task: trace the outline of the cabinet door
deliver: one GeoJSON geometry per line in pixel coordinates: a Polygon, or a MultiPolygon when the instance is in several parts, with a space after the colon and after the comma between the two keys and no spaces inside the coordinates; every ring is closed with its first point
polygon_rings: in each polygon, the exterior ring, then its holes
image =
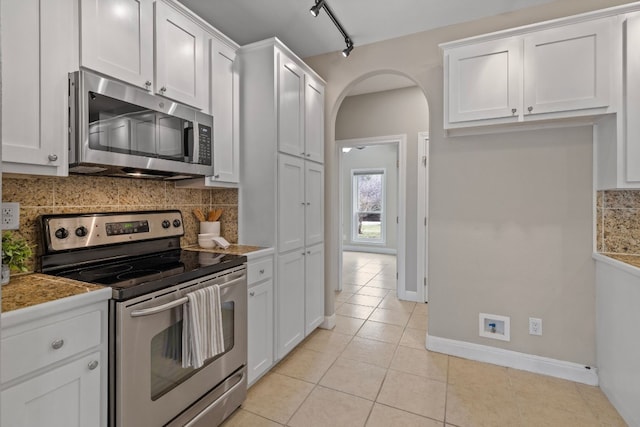
{"type": "Polygon", "coordinates": [[[307,246],[319,243],[324,240],[324,179],[323,166],[312,162],[305,162],[305,198],[306,202],[305,211],[305,243],[307,246]]]}
{"type": "Polygon", "coordinates": [[[82,66],[146,89],[150,89],[153,78],[153,0],[82,0],[80,4],[81,14],[81,62],[82,66]]]}
{"type": "Polygon", "coordinates": [[[279,81],[278,94],[278,151],[297,156],[305,156],[304,137],[304,74],[300,67],[290,60],[283,54],[279,52],[278,69],[278,77],[279,81]]]}
{"type": "Polygon", "coordinates": [[[304,337],[305,327],[305,253],[303,248],[290,253],[278,256],[277,307],[277,332],[278,338],[277,353],[278,359],[284,358],[304,337]]]}
{"type": "Polygon", "coordinates": [[[305,263],[305,337],[315,330],[324,320],[324,244],[319,244],[306,248],[305,263]]]}
{"type": "Polygon", "coordinates": [[[21,427],[46,426],[51,427],[80,427],[105,425],[103,418],[107,415],[101,413],[101,402],[107,396],[101,396],[100,391],[101,370],[99,366],[101,362],[100,353],[98,352],[69,363],[9,388],[2,390],[1,397],[2,414],[0,424],[4,426],[21,427]]]}
{"type": "Polygon", "coordinates": [[[210,39],[210,48],[211,67],[210,71],[211,108],[214,119],[214,175],[211,180],[237,183],[239,179],[239,84],[235,50],[229,47],[216,39],[210,39]]]}
{"type": "Polygon", "coordinates": [[[521,83],[521,42],[515,37],[452,49],[446,54],[448,62],[448,68],[446,85],[448,89],[446,93],[448,104],[448,122],[453,123],[466,121],[512,117],[516,120],[520,103],[521,83]]]}
{"type": "Polygon", "coordinates": [[[204,30],[196,23],[161,1],[156,1],[155,45],[156,75],[155,89],[156,93],[197,108],[204,109],[208,98],[207,93],[204,62],[205,36],[204,30]]]}
{"type": "Polygon", "coordinates": [[[68,72],[77,68],[77,52],[74,48],[74,2],[69,0],[25,0],[21,1],[3,1],[0,27],[2,44],[2,150],[3,172],[12,172],[67,176],[68,152],[68,72]]]}
{"type": "Polygon", "coordinates": [[[312,79],[309,75],[305,75],[305,145],[306,159],[322,163],[324,159],[324,86],[312,79]]]}
{"type": "Polygon", "coordinates": [[[603,107],[609,106],[609,76],[611,41],[611,18],[571,25],[532,33],[524,39],[524,115],[603,107]]]}
{"type": "Polygon", "coordinates": [[[272,366],[273,362],[273,329],[274,325],[273,320],[273,281],[270,279],[248,289],[248,383],[251,384],[272,366]]]}
{"type": "MultiPolygon", "coordinates": [[[[626,174],[625,178],[628,183],[636,183],[640,182],[640,122],[638,119],[640,115],[640,74],[640,47],[637,41],[640,40],[640,13],[636,13],[628,17],[626,21],[625,66],[626,66],[625,74],[626,95],[624,109],[625,118],[624,122],[626,127],[625,144],[626,152],[624,153],[626,170],[626,174]]],[[[618,134],[618,138],[622,137],[618,134]]],[[[605,141],[608,143],[612,141],[605,141]]]]}
{"type": "Polygon", "coordinates": [[[278,159],[278,250],[280,253],[302,248],[305,244],[305,186],[304,182],[305,174],[305,164],[304,160],[290,156],[280,154],[278,159]]]}

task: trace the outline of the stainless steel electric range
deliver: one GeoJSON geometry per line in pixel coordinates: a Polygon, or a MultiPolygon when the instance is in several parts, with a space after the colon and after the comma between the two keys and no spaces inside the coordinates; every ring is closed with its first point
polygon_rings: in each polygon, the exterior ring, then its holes
{"type": "Polygon", "coordinates": [[[214,426],[219,424],[239,406],[246,396],[247,328],[247,300],[246,257],[184,250],[180,249],[180,237],[184,235],[183,219],[179,210],[43,215],[41,221],[44,249],[41,259],[44,273],[111,287],[113,291],[109,309],[109,425],[121,427],[162,426],[214,426]],[[181,368],[182,308],[188,292],[215,284],[220,285],[222,316],[224,336],[224,352],[206,361],[200,369],[181,368]]]}

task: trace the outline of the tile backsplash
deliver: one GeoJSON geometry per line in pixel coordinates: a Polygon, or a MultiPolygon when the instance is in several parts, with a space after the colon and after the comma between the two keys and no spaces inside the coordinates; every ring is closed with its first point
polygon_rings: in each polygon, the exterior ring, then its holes
{"type": "Polygon", "coordinates": [[[222,208],[221,225],[221,235],[230,242],[237,243],[238,229],[238,189],[189,189],[175,188],[174,183],[168,182],[102,177],[71,176],[62,178],[2,174],[2,202],[20,202],[20,229],[16,231],[35,247],[35,255],[30,264],[30,272],[38,269],[37,261],[40,251],[41,239],[38,227],[38,217],[43,214],[173,209],[179,209],[183,214],[185,234],[181,241],[182,246],[196,244],[199,225],[192,212],[196,208],[202,209],[205,213],[214,208],[222,208]]]}
{"type": "Polygon", "coordinates": [[[609,190],[597,192],[596,208],[596,247],[599,252],[640,255],[640,190],[609,190]]]}

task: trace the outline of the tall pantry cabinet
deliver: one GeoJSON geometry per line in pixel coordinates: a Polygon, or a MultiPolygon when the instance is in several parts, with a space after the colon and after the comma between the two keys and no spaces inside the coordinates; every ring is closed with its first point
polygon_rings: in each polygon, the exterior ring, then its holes
{"type": "Polygon", "coordinates": [[[275,297],[275,360],[283,357],[324,321],[324,316],[324,132],[324,81],[276,38],[267,40],[242,47],[238,52],[241,74],[241,133],[242,137],[240,207],[239,219],[240,241],[251,241],[263,246],[276,248],[275,297]]]}

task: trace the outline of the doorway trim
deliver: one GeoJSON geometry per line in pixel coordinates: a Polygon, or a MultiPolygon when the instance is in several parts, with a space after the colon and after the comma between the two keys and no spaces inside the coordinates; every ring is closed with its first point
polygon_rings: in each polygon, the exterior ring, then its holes
{"type": "Polygon", "coordinates": [[[396,289],[398,298],[415,300],[415,296],[407,295],[405,278],[406,224],[406,164],[407,138],[406,134],[353,139],[337,140],[335,145],[336,149],[335,154],[338,171],[338,202],[331,214],[339,218],[337,239],[338,247],[338,279],[335,290],[342,291],[342,274],[343,262],[342,258],[344,229],[343,224],[343,185],[344,181],[343,166],[343,156],[342,149],[346,147],[353,147],[367,145],[396,145],[398,156],[398,205],[397,210],[398,221],[396,266],[397,270],[397,284],[396,289]]]}
{"type": "Polygon", "coordinates": [[[418,133],[417,196],[417,246],[416,250],[417,270],[417,283],[416,287],[417,291],[416,301],[421,302],[428,302],[428,247],[429,199],[428,195],[429,189],[429,132],[424,131],[418,133]]]}

